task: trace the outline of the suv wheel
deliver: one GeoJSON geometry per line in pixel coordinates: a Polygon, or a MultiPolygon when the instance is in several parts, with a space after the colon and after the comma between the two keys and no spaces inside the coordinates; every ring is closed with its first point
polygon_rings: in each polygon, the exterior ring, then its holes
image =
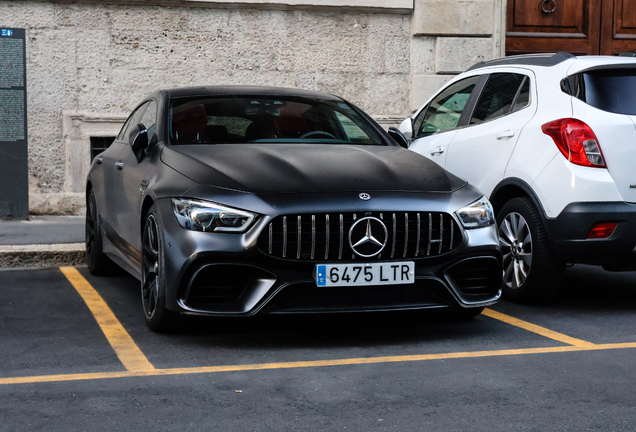
{"type": "Polygon", "coordinates": [[[558,293],[565,267],[551,252],[538,209],[529,198],[514,198],[506,203],[498,214],[497,219],[499,240],[503,257],[503,297],[511,301],[521,303],[527,303],[547,300],[558,293]]]}

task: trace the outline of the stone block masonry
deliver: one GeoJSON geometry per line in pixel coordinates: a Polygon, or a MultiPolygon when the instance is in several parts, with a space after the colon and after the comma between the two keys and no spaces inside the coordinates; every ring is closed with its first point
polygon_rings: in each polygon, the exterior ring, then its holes
{"type": "MultiPolygon", "coordinates": [[[[27,92],[31,211],[35,213],[81,213],[83,209],[82,183],[90,160],[90,136],[110,136],[146,94],[160,88],[222,84],[250,84],[292,87],[323,91],[343,96],[386,124],[394,124],[409,115],[414,107],[433,93],[444,82],[474,60],[490,58],[497,52],[496,5],[504,0],[441,0],[449,9],[460,8],[455,32],[433,27],[429,14],[441,14],[440,5],[431,0],[397,1],[323,0],[237,0],[228,5],[226,1],[59,2],[27,1],[0,1],[0,26],[25,28],[27,32],[27,92]],[[466,49],[458,38],[468,39],[474,48],[466,49]]],[[[440,19],[450,22],[446,15],[439,15],[440,19]]]]}

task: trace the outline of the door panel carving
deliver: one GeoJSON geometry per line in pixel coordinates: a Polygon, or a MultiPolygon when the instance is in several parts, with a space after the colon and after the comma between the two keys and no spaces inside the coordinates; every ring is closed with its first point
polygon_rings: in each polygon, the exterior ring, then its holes
{"type": "Polygon", "coordinates": [[[507,20],[506,55],[543,52],[567,51],[575,54],[587,54],[598,53],[600,44],[599,36],[600,32],[601,0],[508,0],[507,20]]]}
{"type": "Polygon", "coordinates": [[[636,50],[636,0],[603,0],[603,16],[601,34],[601,54],[618,54],[623,52],[636,50]]]}

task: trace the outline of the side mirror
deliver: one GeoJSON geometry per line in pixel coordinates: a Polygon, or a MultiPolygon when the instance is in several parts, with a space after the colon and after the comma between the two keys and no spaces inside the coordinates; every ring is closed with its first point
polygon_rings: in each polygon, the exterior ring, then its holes
{"type": "Polygon", "coordinates": [[[397,144],[404,148],[408,148],[409,147],[409,143],[406,137],[398,129],[394,127],[390,127],[388,131],[389,134],[397,144]]]}
{"type": "Polygon", "coordinates": [[[413,119],[411,118],[407,118],[400,124],[399,129],[399,130],[404,136],[408,141],[412,140],[413,134],[413,119]]]}
{"type": "Polygon", "coordinates": [[[129,135],[129,142],[132,148],[133,152],[136,156],[139,162],[142,158],[145,151],[149,147],[148,132],[144,125],[138,124],[134,127],[133,127],[129,135]]]}

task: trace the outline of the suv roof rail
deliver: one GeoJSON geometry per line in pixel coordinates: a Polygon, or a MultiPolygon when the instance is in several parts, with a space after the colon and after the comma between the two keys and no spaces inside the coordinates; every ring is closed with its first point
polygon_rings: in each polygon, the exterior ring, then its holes
{"type": "Polygon", "coordinates": [[[557,53],[533,54],[511,56],[480,62],[466,70],[469,71],[485,67],[504,65],[530,65],[550,67],[561,63],[567,60],[575,57],[573,54],[565,52],[559,52],[557,53]]]}
{"type": "Polygon", "coordinates": [[[619,54],[619,57],[636,57],[636,51],[631,51],[627,52],[624,52],[619,54]]]}

